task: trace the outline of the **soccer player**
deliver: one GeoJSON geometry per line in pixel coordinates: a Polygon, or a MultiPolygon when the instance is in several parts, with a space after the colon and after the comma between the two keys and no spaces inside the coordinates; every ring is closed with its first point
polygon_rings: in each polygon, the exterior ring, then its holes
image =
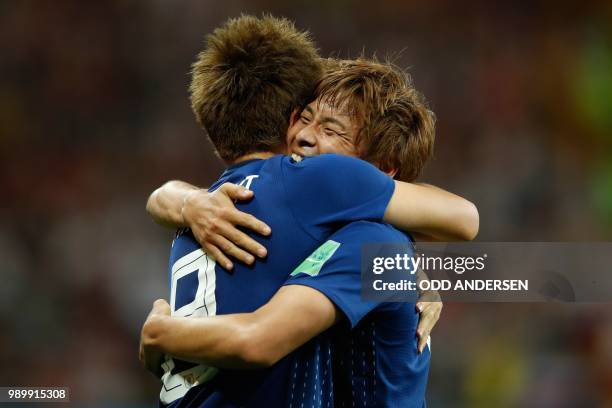
{"type": "MultiPolygon", "coordinates": [[[[402,187],[396,187],[391,179],[370,165],[355,159],[327,155],[298,162],[272,153],[283,151],[282,135],[287,128],[290,113],[306,103],[313,85],[320,73],[315,52],[311,42],[283,19],[242,17],[231,21],[209,38],[207,47],[195,65],[192,86],[192,103],[198,119],[206,128],[221,157],[231,165],[211,190],[226,182],[241,183],[257,192],[257,198],[241,205],[242,209],[267,221],[275,232],[267,238],[257,237],[271,249],[266,259],[249,267],[238,263],[232,274],[219,273],[213,259],[204,253],[188,229],[180,231],[174,242],[171,257],[171,311],[174,316],[204,316],[253,311],[267,302],[288,277],[287,265],[295,265],[329,237],[339,226],[361,219],[381,220],[385,218],[400,225],[411,227],[401,214],[406,206],[402,200],[402,187]]],[[[288,360],[282,360],[269,369],[246,372],[223,370],[200,364],[190,364],[169,358],[164,364],[164,386],[160,396],[163,403],[188,404],[283,406],[287,396],[278,391],[286,389],[288,360]]],[[[224,356],[210,361],[220,367],[242,366],[246,358],[224,356]]],[[[240,344],[244,337],[225,338],[228,346],[240,344]]],[[[440,192],[428,190],[430,195],[440,198],[440,192]]],[[[458,197],[454,203],[463,203],[458,197]]]]}
{"type": "MultiPolygon", "coordinates": [[[[229,337],[247,336],[249,340],[242,347],[255,349],[253,364],[271,364],[335,322],[346,320],[356,329],[347,334],[345,325],[335,333],[350,345],[334,348],[334,358],[346,367],[334,380],[337,387],[336,398],[343,401],[355,401],[357,405],[400,406],[420,406],[423,402],[429,356],[418,356],[413,339],[416,327],[414,304],[400,303],[379,304],[360,301],[360,245],[364,242],[408,242],[407,237],[388,226],[357,221],[339,231],[308,259],[324,260],[314,265],[306,263],[296,269],[286,284],[307,286],[312,289],[287,285],[266,305],[254,313],[227,317],[223,320],[198,319],[198,323],[164,319],[162,325],[152,316],[156,333],[156,345],[166,352],[207,362],[239,350],[214,342],[229,337]],[[347,367],[357,367],[360,381],[353,381],[351,372],[347,367]],[[325,259],[326,250],[331,247],[334,251],[325,259]],[[373,369],[377,359],[379,363],[378,369],[373,369]],[[344,355],[341,350],[352,350],[344,355]],[[371,357],[377,353],[376,360],[371,357]]],[[[361,60],[344,62],[341,67],[326,75],[318,87],[319,98],[307,107],[289,133],[289,141],[318,152],[328,148],[332,141],[327,141],[325,133],[318,132],[318,123],[334,118],[343,129],[353,129],[357,118],[370,117],[369,128],[365,130],[364,138],[380,135],[383,129],[386,138],[397,137],[399,132],[407,134],[411,109],[393,113],[407,105],[419,102],[402,73],[385,64],[361,60]],[[352,113],[341,114],[330,106],[332,99],[337,104],[342,99],[341,105],[354,107],[352,113]],[[375,100],[370,101],[359,97],[367,87],[375,100]],[[382,114],[376,114],[382,104],[387,106],[382,114]]],[[[299,397],[323,404],[329,394],[325,392],[324,373],[331,375],[329,342],[317,342],[318,353],[307,353],[312,346],[295,359],[288,402],[294,404],[299,397]],[[317,364],[326,364],[328,369],[318,369],[319,384],[314,383],[317,364]],[[306,382],[304,369],[314,370],[306,382]]],[[[395,153],[386,156],[387,162],[402,166],[405,178],[414,179],[423,161],[413,166],[401,162],[412,156],[395,153]]],[[[344,153],[356,150],[355,144],[342,138],[344,153]]],[[[246,348],[233,357],[249,352],[246,348]]],[[[333,378],[327,378],[328,388],[333,378]]]]}

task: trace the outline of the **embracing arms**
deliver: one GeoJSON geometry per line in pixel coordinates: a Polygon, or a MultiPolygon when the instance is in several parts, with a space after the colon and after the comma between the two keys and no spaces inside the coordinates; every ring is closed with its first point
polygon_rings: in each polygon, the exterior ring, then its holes
{"type": "Polygon", "coordinates": [[[233,200],[247,200],[253,197],[253,192],[242,187],[228,183],[224,184],[214,192],[209,192],[182,181],[173,180],[165,183],[151,194],[146,205],[146,210],[156,222],[162,225],[172,227],[190,227],[196,239],[211,256],[226,269],[230,270],[234,266],[226,254],[250,265],[254,260],[252,253],[264,258],[267,254],[266,248],[261,245],[240,230],[235,226],[242,226],[250,229],[262,235],[268,235],[271,231],[267,225],[251,215],[240,211],[236,209],[233,200]]]}
{"type": "Polygon", "coordinates": [[[173,228],[187,226],[183,212],[185,201],[191,194],[200,190],[199,188],[183,181],[176,180],[172,180],[155,190],[149,197],[146,205],[146,209],[150,216],[159,224],[166,227],[173,228]]]}
{"type": "MultiPolygon", "coordinates": [[[[156,300],[142,328],[140,347],[140,359],[151,372],[158,372],[162,353],[184,360],[212,365],[217,367],[242,369],[246,368],[269,367],[314,337],[344,318],[344,315],[327,296],[315,289],[301,285],[288,285],[281,288],[270,301],[252,313],[246,313],[194,318],[170,317],[170,307],[165,300],[156,300]]],[[[429,335],[429,325],[434,326],[438,318],[442,306],[439,301],[416,304],[420,311],[431,307],[431,313],[423,313],[421,320],[429,319],[427,331],[420,333],[418,347],[420,352],[424,349],[429,335]]]]}
{"type": "Polygon", "coordinates": [[[443,241],[469,241],[474,239],[478,233],[479,223],[478,211],[474,204],[459,196],[434,186],[426,184],[417,184],[395,181],[395,190],[385,212],[384,220],[402,230],[412,232],[417,239],[443,241]]]}
{"type": "MultiPolygon", "coordinates": [[[[332,324],[337,318],[335,307],[325,296],[312,289],[304,288],[297,289],[324,298],[318,301],[306,300],[304,304],[299,303],[303,296],[289,296],[293,286],[283,287],[269,303],[253,313],[197,319],[172,318],[153,311],[143,328],[141,350],[142,357],[160,351],[185,359],[195,356],[196,360],[223,367],[239,367],[271,364],[332,324]],[[296,313],[306,317],[294,331],[287,331],[288,323],[294,320],[296,313]],[[323,307],[327,306],[320,315],[314,311],[304,313],[310,307],[323,307]],[[198,335],[206,332],[206,339],[198,335]]],[[[253,192],[232,184],[225,184],[212,193],[180,181],[171,181],[156,190],[149,198],[146,209],[156,221],[166,225],[189,226],[206,251],[228,270],[233,266],[225,253],[250,264],[255,260],[251,254],[265,256],[265,248],[235,227],[242,226],[264,235],[271,233],[269,227],[251,215],[238,211],[234,205],[234,200],[247,200],[253,198],[253,192]]],[[[395,191],[386,209],[385,220],[405,230],[416,231],[435,239],[472,239],[478,229],[478,214],[473,204],[462,198],[431,186],[396,182],[395,191]]],[[[420,351],[424,347],[430,331],[438,319],[442,305],[440,301],[424,302],[422,296],[416,306],[421,313],[417,333],[420,351]]]]}
{"type": "MultiPolygon", "coordinates": [[[[345,317],[344,313],[324,294],[318,290],[308,286],[299,284],[290,284],[280,288],[270,301],[252,313],[233,314],[208,317],[171,317],[169,304],[164,300],[156,300],[142,328],[140,347],[140,359],[150,371],[158,374],[162,354],[167,354],[183,360],[207,364],[223,368],[250,368],[270,366],[345,317]]],[[[429,298],[432,302],[418,302],[417,307],[421,312],[417,332],[419,353],[425,348],[430,330],[437,322],[442,306],[436,291],[421,292],[421,298],[429,298]]],[[[427,278],[420,272],[416,275],[419,280],[427,278]]]]}
{"type": "MultiPolygon", "coordinates": [[[[211,255],[227,270],[233,267],[228,255],[248,264],[254,262],[254,254],[260,257],[266,257],[266,249],[235,226],[245,227],[262,235],[269,235],[270,229],[267,225],[251,215],[235,209],[234,200],[247,200],[253,198],[253,192],[234,184],[225,184],[212,193],[181,181],[169,181],[153,192],[147,201],[147,210],[154,220],[163,225],[176,226],[189,226],[205,250],[211,255]]],[[[430,185],[408,183],[395,181],[395,190],[384,215],[384,220],[405,231],[409,231],[419,239],[445,241],[472,240],[478,232],[479,222],[478,212],[473,203],[459,196],[430,185]]]]}
{"type": "Polygon", "coordinates": [[[328,298],[319,291],[305,286],[289,285],[281,288],[269,302],[254,312],[247,313],[196,318],[169,317],[169,305],[163,300],[157,300],[142,329],[140,352],[141,359],[148,368],[156,364],[147,361],[148,356],[157,353],[168,354],[184,360],[213,365],[222,368],[250,368],[270,366],[312,338],[333,325],[342,315],[328,298]]]}

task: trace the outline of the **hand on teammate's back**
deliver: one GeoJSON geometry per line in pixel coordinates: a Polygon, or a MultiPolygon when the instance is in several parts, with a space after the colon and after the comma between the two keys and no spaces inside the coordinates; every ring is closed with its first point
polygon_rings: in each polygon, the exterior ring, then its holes
{"type": "Polygon", "coordinates": [[[417,328],[418,346],[419,353],[423,351],[429,338],[431,331],[439,319],[443,304],[441,301],[422,301],[420,297],[416,307],[420,314],[418,326],[417,328]]]}
{"type": "MultiPolygon", "coordinates": [[[[440,295],[438,291],[429,289],[430,290],[419,290],[419,297],[416,304],[416,308],[420,315],[417,329],[418,345],[418,349],[419,353],[423,351],[426,345],[433,327],[434,327],[439,319],[443,305],[440,295]]],[[[417,270],[417,280],[420,281],[429,279],[422,269],[417,270]]]]}
{"type": "Polygon", "coordinates": [[[255,256],[262,258],[267,255],[267,249],[236,227],[241,226],[263,235],[268,235],[272,232],[267,225],[251,215],[237,210],[234,204],[235,200],[249,200],[253,198],[253,192],[235,184],[226,183],[213,192],[208,192],[204,190],[195,190],[186,197],[182,209],[182,215],[185,222],[191,229],[196,239],[208,253],[225,269],[232,270],[233,264],[228,257],[232,257],[247,264],[252,264],[255,260],[255,256]]]}

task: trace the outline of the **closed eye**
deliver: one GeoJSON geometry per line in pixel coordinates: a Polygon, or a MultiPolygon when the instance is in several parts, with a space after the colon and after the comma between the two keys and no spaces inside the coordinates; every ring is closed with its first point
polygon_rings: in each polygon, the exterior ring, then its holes
{"type": "Polygon", "coordinates": [[[329,136],[335,136],[339,135],[338,132],[337,132],[332,129],[328,128],[324,128],[324,133],[329,136]]]}
{"type": "Polygon", "coordinates": [[[344,138],[346,138],[347,134],[327,127],[323,129],[326,135],[329,136],[338,136],[344,138]]]}

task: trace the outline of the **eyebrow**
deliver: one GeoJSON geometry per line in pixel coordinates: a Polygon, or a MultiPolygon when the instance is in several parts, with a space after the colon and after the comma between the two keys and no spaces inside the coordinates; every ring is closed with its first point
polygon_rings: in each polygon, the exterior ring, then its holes
{"type": "MultiPolygon", "coordinates": [[[[341,130],[346,130],[347,126],[343,123],[337,119],[331,116],[324,116],[321,120],[322,123],[332,123],[337,125],[341,127],[343,129],[341,130]]],[[[314,114],[315,114],[313,110],[310,106],[307,106],[303,109],[305,110],[309,113],[314,116],[314,114]]]]}

